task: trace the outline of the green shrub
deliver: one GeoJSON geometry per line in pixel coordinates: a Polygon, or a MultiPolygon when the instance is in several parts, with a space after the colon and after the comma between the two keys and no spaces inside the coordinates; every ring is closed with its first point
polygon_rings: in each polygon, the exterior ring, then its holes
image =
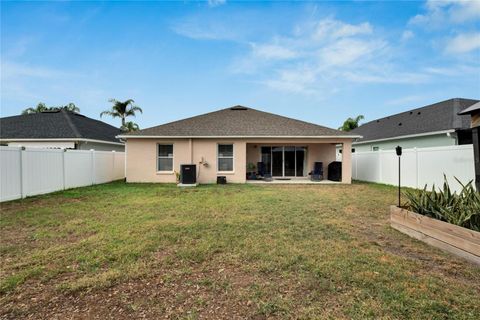
{"type": "Polygon", "coordinates": [[[472,181],[465,185],[455,178],[462,185],[462,190],[457,194],[456,192],[452,193],[445,175],[442,189],[436,190],[435,185],[432,186],[432,190],[428,191],[426,185],[423,190],[406,191],[405,194],[408,200],[408,209],[417,213],[470,229],[480,231],[480,193],[474,190],[472,181]]]}

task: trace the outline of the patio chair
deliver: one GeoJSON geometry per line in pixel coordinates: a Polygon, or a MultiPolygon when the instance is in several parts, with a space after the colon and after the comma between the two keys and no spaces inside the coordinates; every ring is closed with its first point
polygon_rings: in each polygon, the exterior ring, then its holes
{"type": "Polygon", "coordinates": [[[314,166],[313,171],[310,172],[312,182],[313,181],[319,181],[323,180],[324,176],[323,167],[323,162],[314,162],[314,166]]]}

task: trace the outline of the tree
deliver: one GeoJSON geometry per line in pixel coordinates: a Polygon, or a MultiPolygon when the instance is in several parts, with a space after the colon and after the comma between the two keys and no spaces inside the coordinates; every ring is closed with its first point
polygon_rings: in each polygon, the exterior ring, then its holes
{"type": "Polygon", "coordinates": [[[60,107],[55,107],[52,109],[62,109],[67,111],[79,113],[80,111],[80,109],[73,103],[68,103],[67,105],[60,107]]]}
{"type": "Polygon", "coordinates": [[[138,112],[143,113],[142,109],[134,104],[134,99],[129,99],[125,101],[119,101],[115,99],[110,99],[109,102],[114,103],[110,110],[107,110],[100,113],[100,118],[104,115],[108,115],[114,118],[121,118],[121,128],[126,126],[126,118],[130,116],[135,116],[135,113],[138,112]]]}
{"type": "Polygon", "coordinates": [[[49,109],[46,105],[45,103],[41,102],[40,103],[39,102],[35,108],[31,107],[28,108],[22,111],[22,115],[29,114],[38,113],[46,111],[50,110],[49,109]]]}
{"type": "Polygon", "coordinates": [[[346,120],[345,121],[341,127],[339,127],[339,130],[344,131],[350,131],[354,129],[358,128],[359,124],[360,121],[364,119],[364,117],[363,115],[359,115],[355,118],[350,118],[350,117],[346,120]]]}
{"type": "Polygon", "coordinates": [[[67,105],[55,107],[47,107],[45,103],[41,102],[40,104],[39,102],[35,108],[31,107],[28,108],[22,111],[22,115],[27,114],[39,113],[48,111],[65,110],[67,111],[79,113],[80,109],[73,103],[68,103],[67,105]]]}
{"type": "Polygon", "coordinates": [[[131,132],[140,130],[139,129],[139,125],[131,121],[127,121],[120,129],[126,132],[131,132]]]}

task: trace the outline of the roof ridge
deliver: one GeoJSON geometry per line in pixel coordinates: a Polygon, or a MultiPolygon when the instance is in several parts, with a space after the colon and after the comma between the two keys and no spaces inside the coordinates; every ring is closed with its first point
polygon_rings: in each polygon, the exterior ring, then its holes
{"type": "Polygon", "coordinates": [[[72,120],[70,119],[69,114],[69,113],[64,110],[59,111],[62,113],[66,120],[68,124],[72,130],[76,138],[81,138],[82,136],[75,125],[74,124],[72,120]]]}

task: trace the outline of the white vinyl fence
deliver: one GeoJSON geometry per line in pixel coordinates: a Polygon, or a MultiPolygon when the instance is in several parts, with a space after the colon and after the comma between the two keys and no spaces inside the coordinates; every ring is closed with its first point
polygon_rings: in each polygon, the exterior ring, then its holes
{"type": "MultiPolygon", "coordinates": [[[[475,179],[474,158],[473,145],[462,145],[460,146],[453,146],[424,148],[404,149],[401,158],[401,184],[404,186],[421,189],[426,185],[430,190],[433,184],[441,188],[443,184],[445,174],[453,191],[459,191],[461,187],[454,178],[455,177],[465,184],[475,179]]],[[[368,181],[393,185],[398,185],[398,157],[395,150],[379,150],[381,151],[359,152],[352,153],[352,178],[356,180],[368,181]]]]}
{"type": "Polygon", "coordinates": [[[125,153],[121,152],[52,149],[9,147],[0,146],[0,202],[72,188],[104,183],[125,178],[125,153]]]}

